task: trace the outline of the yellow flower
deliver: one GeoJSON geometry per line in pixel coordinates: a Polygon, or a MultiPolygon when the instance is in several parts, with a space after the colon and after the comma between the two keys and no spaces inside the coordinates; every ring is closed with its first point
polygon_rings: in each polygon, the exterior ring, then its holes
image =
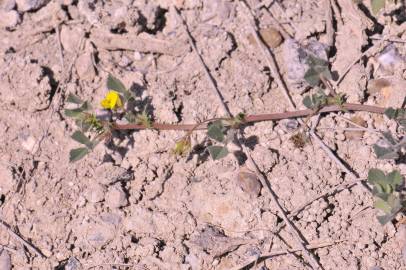
{"type": "Polygon", "coordinates": [[[101,102],[101,106],[105,109],[109,109],[116,110],[114,109],[119,108],[123,107],[123,105],[120,96],[118,92],[113,90],[110,90],[106,95],[104,99],[101,102]]]}

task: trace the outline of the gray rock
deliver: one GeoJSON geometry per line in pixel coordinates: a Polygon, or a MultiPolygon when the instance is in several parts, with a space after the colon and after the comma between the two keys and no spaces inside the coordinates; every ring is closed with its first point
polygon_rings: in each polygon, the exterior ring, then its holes
{"type": "Polygon", "coordinates": [[[70,257],[64,269],[67,270],[79,270],[81,265],[79,261],[79,260],[74,257],[70,257]]]}
{"type": "Polygon", "coordinates": [[[48,0],[16,0],[17,7],[18,11],[23,12],[36,10],[42,7],[48,3],[50,1],[48,0]]]}

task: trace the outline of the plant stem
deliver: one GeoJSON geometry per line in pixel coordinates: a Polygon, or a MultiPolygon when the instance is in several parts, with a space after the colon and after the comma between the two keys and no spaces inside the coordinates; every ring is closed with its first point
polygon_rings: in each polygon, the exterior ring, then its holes
{"type": "MultiPolygon", "coordinates": [[[[280,120],[290,118],[295,118],[308,116],[313,114],[315,112],[309,108],[305,110],[301,110],[279,113],[262,114],[254,115],[249,115],[244,118],[244,123],[252,123],[264,121],[269,121],[280,120]]],[[[380,114],[384,114],[385,108],[375,106],[359,104],[346,103],[341,106],[336,105],[326,106],[319,110],[319,113],[323,113],[338,112],[345,110],[352,111],[361,111],[375,113],[380,114]]],[[[208,126],[201,126],[205,123],[217,120],[232,120],[228,118],[212,118],[204,121],[200,123],[190,124],[176,124],[156,123],[152,123],[152,129],[159,130],[177,130],[192,131],[202,129],[204,129],[208,126]]],[[[140,130],[147,129],[144,125],[140,124],[114,124],[112,129],[119,130],[140,130]]]]}

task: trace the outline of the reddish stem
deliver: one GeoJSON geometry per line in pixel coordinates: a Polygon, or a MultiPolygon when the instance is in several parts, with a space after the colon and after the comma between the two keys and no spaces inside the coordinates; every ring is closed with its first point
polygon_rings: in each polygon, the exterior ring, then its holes
{"type": "MultiPolygon", "coordinates": [[[[253,123],[263,121],[282,120],[282,119],[303,117],[311,115],[315,112],[311,109],[307,109],[305,110],[301,110],[288,112],[278,113],[265,114],[251,115],[246,116],[244,123],[253,123]]],[[[346,103],[341,106],[336,105],[326,106],[319,110],[318,113],[322,113],[337,112],[346,110],[351,111],[361,111],[375,113],[380,114],[384,114],[385,108],[367,105],[346,103]]],[[[188,131],[196,129],[204,129],[207,127],[205,126],[197,128],[195,126],[199,126],[203,123],[189,124],[174,124],[156,123],[152,123],[152,129],[161,130],[183,130],[188,131]]],[[[114,124],[113,128],[117,130],[138,130],[147,129],[144,125],[138,124],[114,124]]],[[[206,122],[212,121],[210,119],[203,122],[206,122]]],[[[213,122],[215,119],[219,119],[214,117],[213,122]]]]}

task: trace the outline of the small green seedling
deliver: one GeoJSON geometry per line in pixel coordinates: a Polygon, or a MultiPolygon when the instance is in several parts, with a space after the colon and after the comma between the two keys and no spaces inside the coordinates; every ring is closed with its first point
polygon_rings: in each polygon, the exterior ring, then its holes
{"type": "Polygon", "coordinates": [[[390,173],[386,175],[383,171],[374,168],[369,170],[368,177],[368,182],[373,185],[372,193],[375,197],[374,208],[384,211],[384,215],[378,216],[378,220],[381,224],[385,224],[393,219],[397,213],[404,209],[406,205],[406,201],[404,199],[404,195],[400,191],[403,184],[404,180],[399,171],[395,170],[390,173]]]}
{"type": "Polygon", "coordinates": [[[207,134],[210,139],[212,139],[217,142],[223,144],[221,145],[212,145],[208,147],[208,150],[211,156],[214,160],[217,160],[222,158],[228,155],[229,152],[226,146],[227,139],[226,138],[227,133],[227,129],[223,124],[221,120],[217,120],[213,122],[210,122],[208,125],[207,134]]]}

